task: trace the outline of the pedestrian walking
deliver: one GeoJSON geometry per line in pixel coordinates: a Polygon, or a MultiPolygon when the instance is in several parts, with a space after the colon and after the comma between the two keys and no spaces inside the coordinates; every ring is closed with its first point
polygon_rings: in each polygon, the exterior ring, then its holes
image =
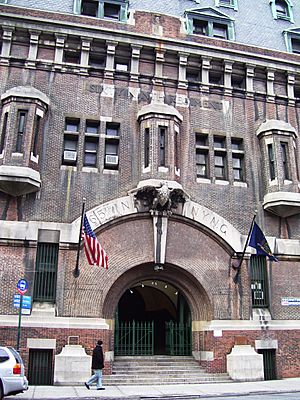
{"type": "Polygon", "coordinates": [[[92,366],[93,374],[85,383],[86,388],[90,390],[90,385],[94,382],[96,382],[97,388],[97,390],[105,390],[105,389],[102,385],[102,370],[104,367],[104,360],[102,346],[103,342],[99,339],[96,346],[93,350],[92,359],[92,366]]]}

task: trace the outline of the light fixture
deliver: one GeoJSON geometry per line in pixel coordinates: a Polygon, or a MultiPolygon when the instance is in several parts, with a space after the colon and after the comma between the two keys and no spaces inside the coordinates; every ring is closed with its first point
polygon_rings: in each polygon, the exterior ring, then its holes
{"type": "Polygon", "coordinates": [[[133,292],[130,288],[130,293],[133,294],[133,292]]]}
{"type": "Polygon", "coordinates": [[[154,285],[158,286],[157,285],[157,282],[155,280],[154,285]]]}
{"type": "Polygon", "coordinates": [[[164,287],[164,288],[168,288],[168,287],[167,283],[164,287]]]}
{"type": "Polygon", "coordinates": [[[141,287],[144,288],[144,284],[142,282],[141,287]]]}
{"type": "Polygon", "coordinates": [[[176,290],[175,295],[178,295],[178,291],[177,292],[176,290]]]}

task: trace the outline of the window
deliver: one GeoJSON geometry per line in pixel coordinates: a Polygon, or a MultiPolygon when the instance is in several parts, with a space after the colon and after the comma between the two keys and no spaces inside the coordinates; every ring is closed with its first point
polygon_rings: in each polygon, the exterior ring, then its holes
{"type": "Polygon", "coordinates": [[[209,174],[208,165],[208,152],[209,154],[208,145],[208,135],[196,133],[196,138],[195,136],[196,144],[196,169],[197,177],[204,178],[208,178],[209,174]]]}
{"type": "Polygon", "coordinates": [[[196,34],[204,35],[208,35],[208,23],[207,21],[203,21],[195,19],[194,18],[193,25],[193,33],[196,34]]]}
{"type": "Polygon", "coordinates": [[[244,181],[244,168],[243,163],[244,165],[244,159],[243,144],[242,139],[232,139],[231,141],[232,155],[233,175],[234,182],[235,181],[244,181]]]}
{"type": "Polygon", "coordinates": [[[97,17],[98,13],[98,6],[99,2],[94,0],[82,0],[81,7],[81,14],[84,15],[95,17],[97,17]]]}
{"type": "Polygon", "coordinates": [[[17,132],[16,151],[17,152],[22,152],[23,142],[23,137],[25,133],[25,128],[27,116],[27,111],[19,111],[18,113],[17,132]]]}
{"type": "Polygon", "coordinates": [[[77,119],[69,119],[67,118],[65,122],[65,131],[72,132],[78,132],[79,130],[79,120],[77,119]]]}
{"type": "Polygon", "coordinates": [[[56,294],[57,269],[58,259],[58,244],[48,243],[38,243],[36,259],[36,265],[34,285],[34,289],[33,300],[38,301],[55,302],[56,294]]]}
{"type": "Polygon", "coordinates": [[[214,161],[215,163],[215,175],[216,179],[226,179],[226,168],[225,164],[226,160],[226,156],[224,154],[220,154],[216,152],[215,153],[214,161]]]}
{"type": "Polygon", "coordinates": [[[225,138],[216,136],[214,138],[214,156],[215,174],[215,178],[217,179],[221,179],[223,180],[227,178],[226,163],[226,148],[225,138]]]}
{"type": "Polygon", "coordinates": [[[174,144],[175,160],[175,164],[174,162],[175,168],[179,168],[180,166],[180,135],[178,131],[175,131],[174,140],[174,144]]]}
{"type": "Polygon", "coordinates": [[[118,157],[119,149],[119,125],[117,124],[111,123],[107,123],[106,128],[105,149],[105,153],[104,166],[106,169],[117,170],[119,165],[119,155],[118,157]]]}
{"type": "Polygon", "coordinates": [[[225,25],[217,24],[213,24],[213,32],[212,36],[217,38],[226,39],[227,39],[227,26],[225,25]]]}
{"type": "Polygon", "coordinates": [[[283,0],[276,0],[275,3],[277,16],[278,18],[283,17],[285,18],[288,17],[288,10],[286,2],[283,0]]]}
{"type": "Polygon", "coordinates": [[[221,148],[225,149],[225,138],[216,136],[214,138],[214,148],[221,148]]]}
{"type": "Polygon", "coordinates": [[[289,157],[288,156],[288,143],[282,142],[280,143],[281,147],[281,152],[283,171],[283,179],[286,180],[290,179],[290,176],[288,162],[289,157]]]}
{"type": "Polygon", "coordinates": [[[208,176],[208,155],[206,151],[204,150],[198,150],[197,148],[196,153],[196,163],[197,177],[207,178],[208,176]]]}
{"type": "Polygon", "coordinates": [[[283,19],[291,21],[289,22],[294,22],[292,8],[293,6],[290,0],[270,0],[271,9],[272,13],[274,19],[283,19]]]}
{"type": "Polygon", "coordinates": [[[34,131],[33,149],[32,151],[34,156],[38,155],[37,154],[38,146],[39,133],[40,129],[40,125],[41,117],[38,115],[36,115],[34,131]]]}
{"type": "Polygon", "coordinates": [[[269,167],[270,179],[273,180],[275,179],[275,161],[274,157],[273,144],[268,144],[268,151],[269,167]]]}
{"type": "Polygon", "coordinates": [[[149,165],[150,159],[150,132],[149,128],[146,128],[144,134],[144,166],[146,169],[149,165]]]}
{"type": "Polygon", "coordinates": [[[243,181],[243,160],[241,156],[239,155],[234,155],[233,153],[232,157],[233,165],[233,177],[235,181],[243,181]]]}
{"type": "Polygon", "coordinates": [[[106,3],[105,1],[104,6],[104,18],[118,20],[120,19],[120,5],[116,4],[106,3]]]}
{"type": "Polygon", "coordinates": [[[0,144],[0,154],[2,153],[4,149],[6,136],[7,130],[8,113],[7,111],[4,115],[2,128],[0,144]]]}
{"type": "Polygon", "coordinates": [[[159,166],[165,166],[166,164],[166,128],[164,127],[159,127],[159,146],[160,144],[159,153],[159,166]]]}
{"type": "Polygon", "coordinates": [[[223,7],[234,8],[232,9],[236,10],[238,9],[237,0],[215,0],[215,5],[218,7],[223,7]]]}
{"type": "Polygon", "coordinates": [[[252,304],[253,308],[260,307],[258,308],[264,307],[268,307],[268,288],[267,279],[266,256],[259,256],[253,255],[250,259],[251,278],[251,282],[252,304]]]}
{"type": "Polygon", "coordinates": [[[84,155],[83,164],[84,166],[95,167],[97,166],[97,157],[98,149],[99,135],[98,137],[99,124],[96,120],[96,122],[92,121],[87,121],[86,124],[85,134],[84,155]]]}
{"type": "Polygon", "coordinates": [[[114,0],[110,1],[100,0],[73,0],[74,4],[73,9],[75,14],[87,15],[88,16],[109,19],[124,22],[127,20],[128,0],[114,0]]]}
{"type": "Polygon", "coordinates": [[[77,149],[78,137],[71,137],[65,136],[64,140],[63,159],[63,164],[67,165],[71,165],[75,166],[77,162],[77,149]]]}
{"type": "MultiPolygon", "coordinates": [[[[203,35],[223,39],[234,40],[234,18],[228,16],[219,10],[215,8],[211,7],[204,7],[196,9],[188,10],[185,12],[186,20],[187,33],[192,34],[203,35]]],[[[218,0],[218,6],[222,5],[235,8],[236,1],[226,1],[226,4],[218,0]]]]}
{"type": "Polygon", "coordinates": [[[300,39],[291,39],[292,48],[292,52],[298,54],[300,54],[300,39]]]}
{"type": "Polygon", "coordinates": [[[65,123],[64,145],[63,150],[63,164],[66,165],[76,166],[77,160],[77,149],[79,129],[79,119],[66,118],[65,123]]]}

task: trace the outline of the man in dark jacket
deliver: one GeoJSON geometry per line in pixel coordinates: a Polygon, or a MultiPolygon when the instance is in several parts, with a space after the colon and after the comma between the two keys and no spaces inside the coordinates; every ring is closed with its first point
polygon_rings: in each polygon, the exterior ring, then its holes
{"type": "Polygon", "coordinates": [[[93,374],[88,380],[85,384],[86,388],[90,390],[90,386],[93,382],[97,381],[97,390],[103,390],[106,388],[102,387],[102,370],[104,367],[104,360],[102,346],[103,342],[99,339],[96,346],[93,350],[92,359],[92,366],[93,374]]]}

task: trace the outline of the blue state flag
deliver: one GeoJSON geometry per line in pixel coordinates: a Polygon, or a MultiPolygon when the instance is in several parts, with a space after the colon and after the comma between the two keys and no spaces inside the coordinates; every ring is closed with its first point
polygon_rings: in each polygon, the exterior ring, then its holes
{"type": "Polygon", "coordinates": [[[273,254],[265,237],[263,233],[257,224],[254,221],[254,223],[249,243],[249,246],[255,248],[256,250],[256,254],[259,255],[267,256],[271,261],[275,261],[277,262],[278,260],[273,254]]]}

